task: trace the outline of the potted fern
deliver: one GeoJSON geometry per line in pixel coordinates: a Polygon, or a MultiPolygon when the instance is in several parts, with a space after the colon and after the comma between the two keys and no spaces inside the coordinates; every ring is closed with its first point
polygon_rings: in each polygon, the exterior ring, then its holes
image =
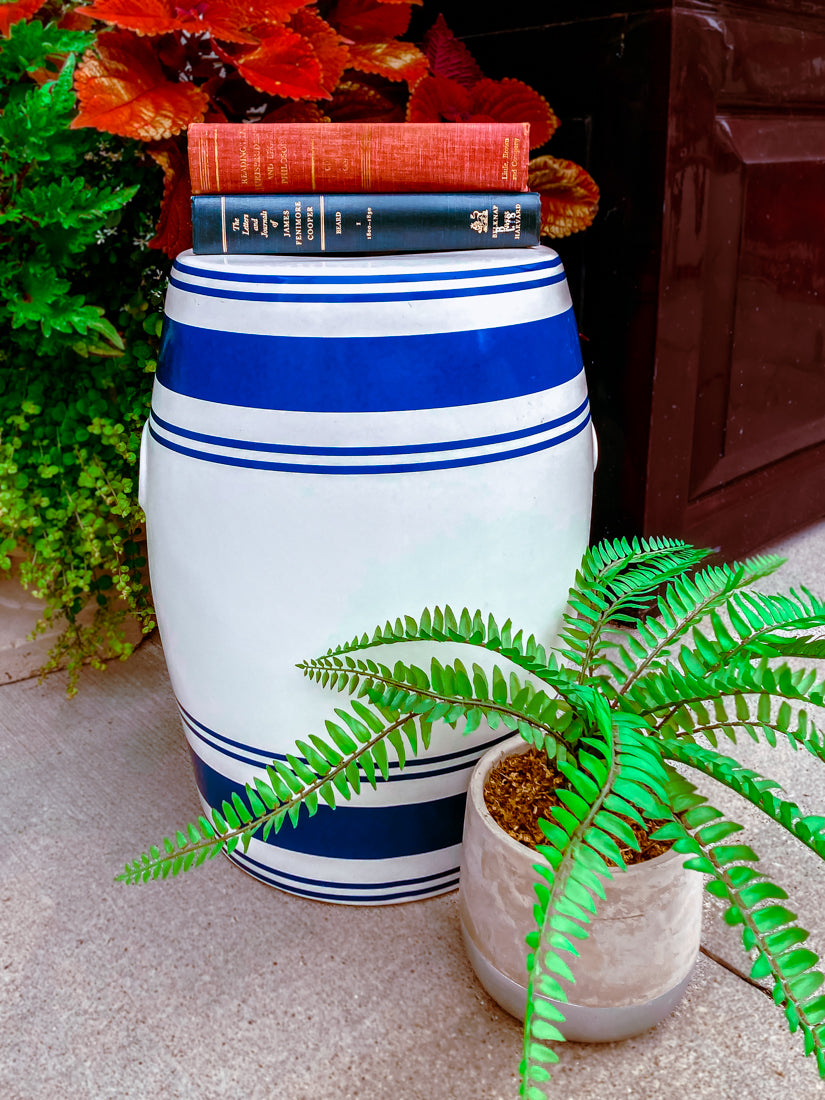
{"type": "Polygon", "coordinates": [[[787,895],[757,870],[758,857],[749,846],[729,841],[742,827],[711,806],[692,781],[710,777],[738,794],[825,859],[825,816],[804,816],[798,806],[775,792],[776,785],[719,750],[718,740],[745,734],[776,747],[780,739],[825,761],[825,740],[808,716],[808,708],[825,708],[825,687],[814,670],[790,664],[825,657],[825,604],[806,591],[763,595],[753,587],[783,562],[768,555],[729,565],[706,564],[709,553],[677,539],[603,541],[585,555],[570,594],[560,639],[553,650],[492,616],[440,609],[396,621],[299,665],[309,678],[354,697],[327,725],[328,737],[296,741],[296,753],[274,763],[239,795],[127,865],[118,879],[133,883],[176,875],[224,851],[274,836],[287,819],[297,825],[302,804],[310,814],[358,791],[363,775],[372,785],[388,778],[388,749],[403,763],[428,741],[431,724],[439,719],[467,731],[483,721],[514,733],[554,764],[566,781],[559,803],[542,826],[535,926],[529,933],[522,1094],[533,1099],[549,1095],[549,1064],[558,1059],[550,1044],[563,1038],[568,981],[577,975],[577,940],[586,939],[591,909],[598,911],[603,886],[626,861],[616,840],[627,841],[629,821],[685,858],[685,868],[708,876],[706,889],[726,902],[725,921],[742,927],[742,945],[753,959],[752,976],[771,979],[775,1001],[825,1078],[825,998],[816,954],[803,945],[807,934],[782,902],[787,895]],[[379,659],[383,648],[412,641],[432,643],[434,654],[428,670],[399,659],[392,668],[379,659]],[[491,671],[454,657],[456,644],[495,656],[491,671]]]}

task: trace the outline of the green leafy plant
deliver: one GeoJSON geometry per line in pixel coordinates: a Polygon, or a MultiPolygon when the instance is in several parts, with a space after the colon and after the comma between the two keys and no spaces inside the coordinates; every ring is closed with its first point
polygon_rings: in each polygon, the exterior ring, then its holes
{"type": "Polygon", "coordinates": [[[780,740],[825,762],[825,738],[809,717],[809,709],[825,707],[825,686],[814,669],[792,668],[789,659],[816,661],[825,657],[825,604],[806,591],[764,595],[753,588],[783,562],[772,555],[729,565],[706,564],[710,553],[673,539],[603,541],[585,554],[570,595],[558,644],[549,652],[536,638],[479,612],[454,614],[448,607],[398,619],[298,666],[319,685],[354,697],[326,723],[327,736],[298,741],[286,761],[276,760],[233,799],[126,865],[118,880],[132,884],[169,877],[280,829],[287,819],[297,826],[302,805],[313,816],[322,800],[330,806],[387,777],[390,750],[401,765],[428,743],[432,723],[440,719],[466,732],[484,722],[519,732],[526,742],[546,755],[569,781],[551,820],[540,823],[547,842],[538,848],[537,928],[527,939],[528,991],[521,1094],[533,1100],[546,1096],[563,1014],[536,994],[566,1003],[565,979],[575,977],[575,940],[583,938],[602,892],[599,876],[609,878],[625,865],[617,840],[639,850],[630,822],[689,856],[686,866],[707,875],[706,889],[725,903],[724,921],[741,926],[743,949],[753,958],[751,976],[771,979],[774,999],[825,1077],[825,997],[818,992],[824,979],[783,890],[762,874],[752,847],[730,840],[743,827],[712,806],[682,770],[699,780],[711,777],[750,803],[825,859],[825,816],[808,816],[776,790],[779,784],[744,766],[718,747],[743,735],[776,747],[780,740]],[[399,659],[392,667],[379,659],[387,646],[432,642],[434,653],[428,670],[399,659]],[[458,643],[501,658],[489,674],[477,663],[437,659],[439,646],[458,643]]]}
{"type": "Polygon", "coordinates": [[[150,629],[152,613],[143,569],[142,516],[135,497],[135,466],[159,335],[161,273],[147,245],[162,190],[153,167],[149,177],[137,143],[70,127],[77,111],[73,80],[76,58],[95,38],[90,32],[64,29],[47,16],[27,21],[18,12],[0,43],[0,470],[0,570],[18,566],[20,581],[45,601],[39,631],[60,623],[61,629],[43,671],[68,663],[70,692],[74,692],[82,663],[101,664],[102,654],[126,656],[131,650],[123,625],[128,612],[150,629]]]}
{"type": "MultiPolygon", "coordinates": [[[[6,0],[0,4],[0,327],[0,563],[45,602],[37,630],[62,625],[42,672],[68,664],[70,695],[85,661],[101,667],[103,654],[127,656],[132,648],[123,625],[128,614],[151,630],[153,615],[144,567],[141,512],[136,497],[136,462],[158,348],[166,259],[191,245],[186,129],[192,121],[441,121],[530,120],[532,148],[544,148],[560,123],[543,97],[518,80],[489,81],[440,15],[417,45],[405,40],[413,5],[373,0],[318,0],[314,3],[223,5],[206,1],[190,9],[163,2],[153,7],[99,0],[80,8],[69,0],[6,0]]],[[[598,208],[598,187],[582,167],[543,154],[531,160],[530,187],[542,193],[542,233],[560,238],[591,225],[598,208]]]]}

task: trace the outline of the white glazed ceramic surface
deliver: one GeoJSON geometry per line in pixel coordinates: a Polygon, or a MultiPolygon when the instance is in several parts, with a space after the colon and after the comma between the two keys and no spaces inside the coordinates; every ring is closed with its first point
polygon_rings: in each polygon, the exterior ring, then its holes
{"type": "MultiPolygon", "coordinates": [[[[347,700],[305,680],[294,664],[393,618],[445,602],[493,613],[550,640],[588,537],[594,456],[586,387],[567,284],[557,254],[542,246],[502,251],[318,258],[178,256],[170,276],[162,351],[141,453],[141,501],[146,512],[150,571],[161,638],[204,804],[218,804],[310,732],[325,735],[324,721],[347,700]]],[[[232,857],[239,867],[282,889],[329,901],[380,904],[430,896],[456,887],[465,792],[474,761],[500,736],[485,728],[465,739],[442,725],[428,753],[333,812],[327,809],[232,857]]],[[[429,658],[407,646],[380,654],[382,660],[429,658]]]]}
{"type": "MultiPolygon", "coordinates": [[[[586,940],[576,942],[580,958],[569,961],[577,979],[567,992],[571,1007],[559,1006],[568,1019],[561,1029],[571,1039],[612,1041],[640,1033],[663,1019],[681,998],[698,954],[701,933],[702,875],[683,869],[684,857],[672,851],[604,879],[606,899],[596,901],[597,911],[586,940]]],[[[510,1013],[523,1017],[526,997],[526,935],[535,928],[533,884],[541,880],[533,867],[541,857],[512,838],[497,825],[484,804],[483,789],[489,772],[504,756],[527,747],[518,735],[491,749],[479,762],[471,777],[467,798],[459,902],[462,930],[475,970],[488,992],[510,1013]]]]}

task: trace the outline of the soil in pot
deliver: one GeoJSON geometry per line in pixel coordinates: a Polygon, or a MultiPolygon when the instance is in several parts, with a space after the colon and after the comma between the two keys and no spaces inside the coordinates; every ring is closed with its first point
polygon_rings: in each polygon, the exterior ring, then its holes
{"type": "MultiPolygon", "coordinates": [[[[534,849],[547,842],[538,822],[540,818],[553,822],[552,807],[563,805],[556,793],[558,788],[569,786],[567,779],[543,753],[531,748],[526,752],[507,755],[491,769],[484,786],[484,800],[488,811],[498,825],[514,839],[534,849]]],[[[670,849],[672,842],[652,840],[644,829],[635,822],[627,820],[639,842],[640,850],[636,851],[617,840],[626,865],[638,864],[662,854],[670,849]]]]}

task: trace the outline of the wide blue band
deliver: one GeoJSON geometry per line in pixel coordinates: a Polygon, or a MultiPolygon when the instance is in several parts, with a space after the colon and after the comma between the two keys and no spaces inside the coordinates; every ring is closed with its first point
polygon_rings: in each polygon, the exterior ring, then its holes
{"type": "Polygon", "coordinates": [[[193,327],[166,317],[157,376],[165,387],[181,395],[221,404],[289,411],[322,412],[373,412],[444,408],[508,399],[548,390],[574,378],[583,370],[575,318],[571,309],[555,316],[517,325],[444,333],[399,336],[327,337],[290,337],[229,332],[193,327]]]}
{"type": "MultiPolygon", "coordinates": [[[[334,810],[322,804],[311,819],[303,809],[297,829],[286,822],[278,833],[270,833],[267,842],[285,849],[313,855],[344,859],[389,859],[434,851],[460,843],[462,836],[466,794],[460,794],[430,801],[392,806],[364,807],[339,806],[334,810]]],[[[198,789],[208,804],[219,810],[224,801],[231,801],[233,792],[244,797],[246,789],[212,769],[190,747],[190,753],[198,789]]]]}

